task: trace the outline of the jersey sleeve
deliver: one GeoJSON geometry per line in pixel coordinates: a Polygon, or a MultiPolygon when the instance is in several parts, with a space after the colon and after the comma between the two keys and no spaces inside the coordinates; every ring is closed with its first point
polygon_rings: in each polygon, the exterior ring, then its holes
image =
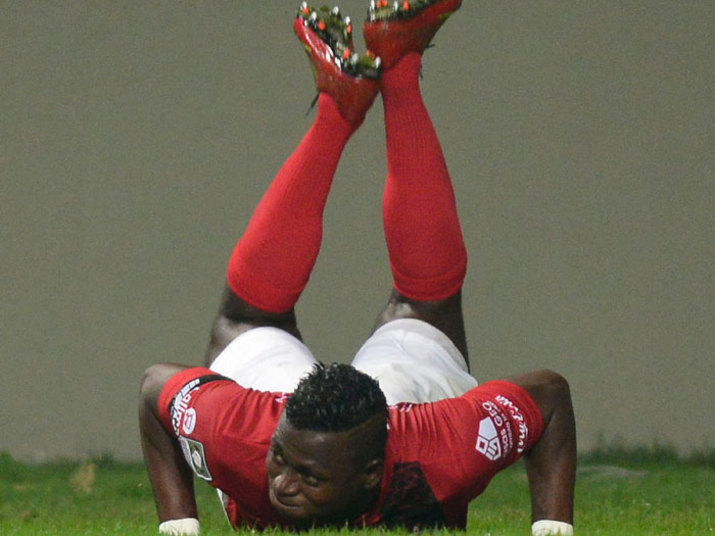
{"type": "Polygon", "coordinates": [[[286,397],[280,393],[263,392],[245,388],[228,378],[221,376],[206,368],[191,368],[180,372],[169,379],[161,391],[158,402],[158,414],[165,429],[177,439],[187,462],[197,476],[233,497],[240,498],[262,495],[261,491],[265,485],[265,458],[272,433],[281,414],[286,397]]]}
{"type": "Polygon", "coordinates": [[[464,397],[474,403],[479,419],[475,450],[489,459],[502,459],[505,466],[515,462],[535,444],[541,436],[543,425],[540,410],[529,394],[522,387],[507,381],[498,380],[488,382],[466,393],[464,397]]]}
{"type": "Polygon", "coordinates": [[[158,417],[167,431],[178,435],[183,412],[179,411],[183,405],[182,400],[188,398],[204,384],[210,381],[222,380],[231,382],[232,380],[219,375],[207,368],[197,367],[183,370],[170,378],[163,387],[158,399],[158,417]]]}
{"type": "MultiPolygon", "coordinates": [[[[520,387],[507,381],[492,381],[481,385],[456,398],[446,399],[432,404],[418,405],[404,415],[406,437],[402,438],[402,455],[418,461],[437,499],[445,508],[445,513],[452,508],[461,512],[471,500],[484,490],[494,475],[523,456],[538,440],[542,432],[542,419],[538,407],[529,395],[520,387]]],[[[393,413],[393,418],[400,419],[399,413],[393,413]]]]}

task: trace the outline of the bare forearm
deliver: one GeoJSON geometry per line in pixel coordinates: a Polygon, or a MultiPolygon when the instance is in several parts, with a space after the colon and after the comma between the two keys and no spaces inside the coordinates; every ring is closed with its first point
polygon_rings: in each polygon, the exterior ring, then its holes
{"type": "Polygon", "coordinates": [[[526,467],[530,485],[532,512],[532,521],[547,519],[573,523],[573,511],[576,458],[575,422],[568,385],[561,378],[544,387],[552,404],[551,411],[544,414],[544,428],[541,438],[526,457],[526,467]]]}
{"type": "Polygon", "coordinates": [[[183,456],[177,440],[164,429],[157,415],[156,404],[161,387],[173,371],[169,366],[156,366],[148,371],[142,383],[142,390],[139,407],[139,421],[142,447],[146,466],[154,495],[160,521],[185,518],[198,518],[193,486],[193,475],[183,456]]]}
{"type": "Polygon", "coordinates": [[[573,511],[576,458],[576,443],[575,439],[560,437],[547,429],[539,442],[532,450],[525,460],[530,487],[532,516],[532,521],[547,519],[573,523],[573,511]]]}
{"type": "Polygon", "coordinates": [[[565,379],[556,373],[549,371],[539,371],[516,378],[516,382],[527,390],[539,407],[542,415],[544,427],[540,439],[525,457],[525,461],[531,494],[532,521],[553,520],[573,524],[573,511],[576,462],[576,444],[575,421],[569,387],[565,379]]]}
{"type": "MultiPolygon", "coordinates": [[[[142,432],[142,446],[145,462],[156,503],[158,516],[160,521],[185,518],[189,517],[198,518],[193,486],[193,476],[180,451],[178,444],[161,427],[162,437],[155,433],[150,435],[142,432]]],[[[154,427],[154,423],[146,422],[141,426],[154,427]]],[[[162,427],[157,419],[156,425],[162,427]]]]}

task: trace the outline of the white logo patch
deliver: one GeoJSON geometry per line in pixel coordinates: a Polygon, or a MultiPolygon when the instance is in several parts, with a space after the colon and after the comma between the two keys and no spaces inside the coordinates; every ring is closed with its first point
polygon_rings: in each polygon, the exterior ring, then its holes
{"type": "Polygon", "coordinates": [[[520,410],[512,401],[502,395],[498,395],[495,400],[508,410],[518,426],[517,452],[521,453],[525,450],[528,438],[529,431],[527,425],[526,427],[525,419],[520,410]]]}
{"type": "Polygon", "coordinates": [[[188,463],[192,468],[196,476],[208,481],[213,480],[207,465],[203,446],[200,442],[183,437],[179,437],[179,441],[185,458],[188,463]]]}
{"type": "Polygon", "coordinates": [[[196,421],[196,412],[194,408],[190,408],[185,411],[183,418],[183,430],[184,434],[189,435],[193,432],[195,427],[196,421]]]}
{"type": "Polygon", "coordinates": [[[200,470],[204,467],[204,461],[202,457],[200,452],[198,450],[194,450],[192,454],[192,460],[194,467],[195,467],[200,470]]]}
{"type": "Polygon", "coordinates": [[[480,422],[476,446],[476,450],[482,454],[491,461],[497,460],[502,456],[502,451],[497,430],[494,423],[490,417],[486,417],[480,421],[480,422]]]}
{"type": "Polygon", "coordinates": [[[176,434],[180,436],[180,426],[183,420],[184,412],[188,409],[192,396],[193,391],[198,389],[200,385],[200,379],[194,379],[183,387],[176,396],[171,408],[172,425],[176,434]]]}

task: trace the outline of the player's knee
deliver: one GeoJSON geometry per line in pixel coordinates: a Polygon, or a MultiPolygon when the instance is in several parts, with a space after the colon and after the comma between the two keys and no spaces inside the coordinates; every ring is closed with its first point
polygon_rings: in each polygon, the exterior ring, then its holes
{"type": "Polygon", "coordinates": [[[143,372],[140,382],[140,393],[145,393],[148,389],[148,388],[152,381],[153,374],[153,370],[157,365],[152,365],[143,372]]]}
{"type": "Polygon", "coordinates": [[[546,370],[545,377],[547,382],[544,390],[547,402],[547,420],[555,423],[557,422],[565,437],[575,437],[575,418],[569,383],[565,377],[551,370],[546,370]]]}
{"type": "Polygon", "coordinates": [[[167,378],[165,367],[163,364],[155,364],[146,369],[143,374],[140,381],[140,389],[139,389],[141,397],[144,398],[155,396],[161,389],[167,378]]]}
{"type": "Polygon", "coordinates": [[[562,375],[550,369],[546,369],[542,372],[548,389],[552,396],[559,399],[570,401],[571,397],[569,384],[566,378],[562,375]]]}
{"type": "Polygon", "coordinates": [[[569,384],[564,376],[552,370],[545,369],[534,372],[529,380],[527,389],[538,405],[545,420],[549,420],[555,411],[561,411],[565,410],[572,411],[572,404],[569,384]]]}

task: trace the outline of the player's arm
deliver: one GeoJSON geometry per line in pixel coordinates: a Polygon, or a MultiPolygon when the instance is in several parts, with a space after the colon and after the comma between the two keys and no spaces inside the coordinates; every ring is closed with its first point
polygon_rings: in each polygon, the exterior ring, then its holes
{"type": "MultiPolygon", "coordinates": [[[[145,372],[141,384],[139,408],[139,421],[142,447],[145,461],[156,504],[160,523],[175,520],[189,520],[184,525],[196,525],[196,535],[199,527],[195,521],[198,517],[193,485],[193,474],[184,458],[176,438],[163,427],[158,415],[158,401],[162,388],[170,377],[188,367],[172,364],[153,365],[145,372]]],[[[192,534],[191,529],[183,533],[192,534]]]]}
{"type": "MultiPolygon", "coordinates": [[[[548,370],[542,370],[508,379],[526,390],[537,404],[543,418],[543,431],[541,437],[524,458],[529,482],[533,523],[547,519],[572,525],[576,463],[576,444],[575,421],[569,386],[566,380],[556,373],[548,370]]],[[[548,532],[549,523],[543,522],[544,532],[533,531],[537,534],[568,534],[572,528],[557,524],[548,532]],[[560,526],[564,532],[557,532],[560,526]]]]}

